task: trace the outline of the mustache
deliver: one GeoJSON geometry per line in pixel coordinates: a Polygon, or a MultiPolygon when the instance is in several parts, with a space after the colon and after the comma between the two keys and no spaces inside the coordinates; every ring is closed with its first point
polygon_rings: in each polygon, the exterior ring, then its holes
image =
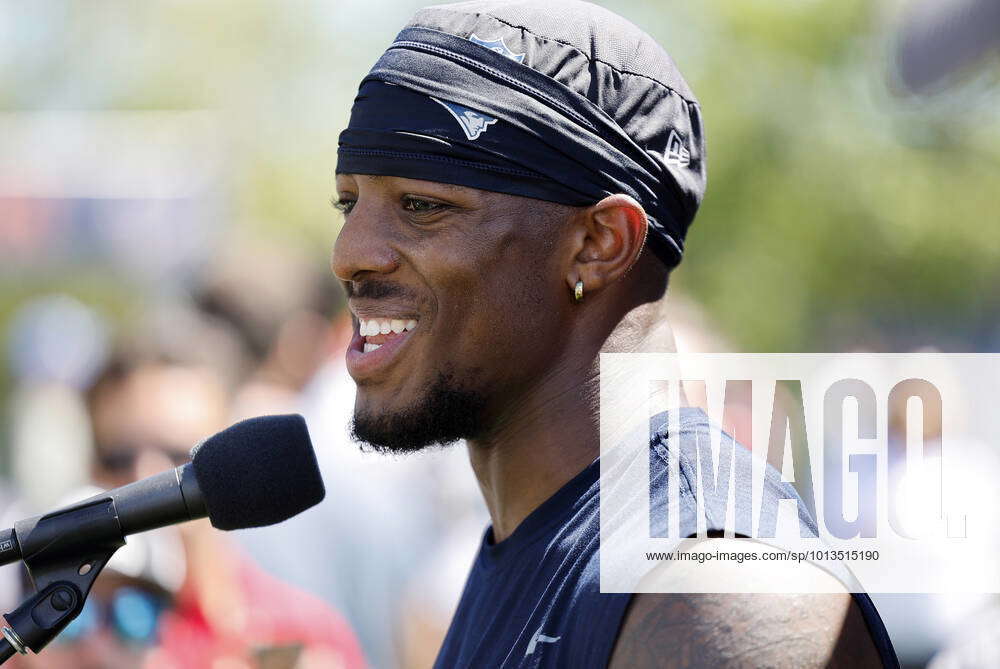
{"type": "Polygon", "coordinates": [[[412,293],[400,285],[396,283],[378,280],[367,280],[363,281],[351,281],[343,283],[348,298],[352,297],[374,299],[398,297],[412,297],[412,293]]]}

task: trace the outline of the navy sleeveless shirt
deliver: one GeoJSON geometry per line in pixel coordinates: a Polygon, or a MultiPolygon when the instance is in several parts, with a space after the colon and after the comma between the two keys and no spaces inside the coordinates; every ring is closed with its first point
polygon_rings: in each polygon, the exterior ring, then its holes
{"type": "MultiPolygon", "coordinates": [[[[487,529],[454,617],[435,664],[435,669],[474,668],[603,668],[609,661],[632,594],[601,593],[598,556],[599,533],[599,461],[594,462],[533,511],[505,541],[494,543],[491,528],[487,529]]],[[[854,594],[885,667],[899,666],[885,627],[868,595],[854,594]]],[[[654,431],[650,446],[650,480],[653,492],[666,484],[668,452],[664,447],[666,417],[664,413],[653,420],[662,427],[654,431]]],[[[682,409],[679,416],[680,433],[709,433],[708,417],[698,409],[682,409]]],[[[773,469],[769,470],[764,494],[797,498],[793,488],[773,469]]],[[[695,477],[691,465],[682,458],[679,464],[681,477],[695,477]]],[[[681,487],[682,503],[696,509],[696,498],[681,487]]],[[[708,530],[716,529],[713,522],[709,517],[708,530]]]]}

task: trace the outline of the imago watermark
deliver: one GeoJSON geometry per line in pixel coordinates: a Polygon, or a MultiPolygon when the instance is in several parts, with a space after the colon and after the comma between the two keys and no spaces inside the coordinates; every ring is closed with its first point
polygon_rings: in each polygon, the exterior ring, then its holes
{"type": "Polygon", "coordinates": [[[882,592],[1000,592],[1000,386],[1000,355],[982,354],[603,354],[601,358],[601,590],[607,592],[784,592],[852,590],[882,592]]]}

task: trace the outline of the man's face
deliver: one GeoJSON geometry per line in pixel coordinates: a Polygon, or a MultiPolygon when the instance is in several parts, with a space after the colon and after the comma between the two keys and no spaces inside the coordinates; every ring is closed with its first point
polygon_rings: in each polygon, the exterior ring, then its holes
{"type": "Polygon", "coordinates": [[[355,431],[358,439],[388,450],[413,450],[431,444],[482,436],[557,359],[561,326],[569,303],[558,250],[561,229],[553,206],[534,200],[445,184],[393,177],[337,175],[338,198],[347,217],[334,249],[332,264],[335,275],[344,282],[356,332],[347,354],[348,370],[356,382],[355,431]]]}
{"type": "Polygon", "coordinates": [[[228,409],[225,392],[214,375],[206,369],[165,364],[146,364],[132,371],[116,385],[105,390],[94,403],[92,418],[97,439],[97,465],[95,473],[101,486],[117,487],[188,461],[191,445],[225,426],[228,409]]]}

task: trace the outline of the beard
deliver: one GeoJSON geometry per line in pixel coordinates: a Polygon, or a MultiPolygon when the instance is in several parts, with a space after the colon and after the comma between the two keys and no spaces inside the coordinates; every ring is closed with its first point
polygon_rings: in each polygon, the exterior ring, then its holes
{"type": "Polygon", "coordinates": [[[440,373],[423,397],[415,405],[393,413],[379,413],[361,410],[356,410],[351,427],[352,437],[366,447],[381,453],[394,454],[414,453],[432,446],[445,446],[461,440],[475,437],[483,427],[486,399],[483,393],[461,387],[451,374],[440,373]]]}

